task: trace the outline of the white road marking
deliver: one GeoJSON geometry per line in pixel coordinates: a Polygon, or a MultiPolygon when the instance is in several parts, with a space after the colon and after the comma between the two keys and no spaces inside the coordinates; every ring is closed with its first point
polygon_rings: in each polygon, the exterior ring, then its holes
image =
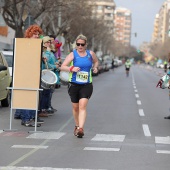
{"type": "Polygon", "coordinates": [[[138,90],[136,89],[133,91],[138,92],[138,90]]]}
{"type": "MultiPolygon", "coordinates": [[[[27,153],[16,160],[9,164],[7,165],[9,166],[13,166],[20,163],[22,161],[27,158],[33,154],[40,149],[33,149],[27,153]]],[[[67,126],[68,126],[68,125],[73,119],[73,117],[69,117],[71,118],[67,120],[67,122],[62,125],[57,132],[59,133],[60,132],[67,126]]],[[[46,140],[39,144],[42,146],[43,146],[50,141],[50,139],[46,139],[46,140]]]]}
{"type": "Polygon", "coordinates": [[[155,143],[164,144],[170,144],[170,136],[166,136],[168,137],[155,137],[155,143]]]}
{"type": "Polygon", "coordinates": [[[144,135],[147,136],[151,136],[150,129],[149,131],[149,126],[145,124],[141,125],[143,126],[144,135]]]}
{"type": "Polygon", "coordinates": [[[110,141],[123,142],[125,138],[125,135],[119,135],[105,134],[96,134],[96,136],[90,140],[95,141],[110,141]]]}
{"type": "Polygon", "coordinates": [[[84,150],[97,151],[120,151],[120,148],[104,148],[90,147],[85,147],[84,150]]]}
{"type": "Polygon", "coordinates": [[[170,151],[166,150],[156,150],[157,153],[168,154],[170,154],[170,151]]]}
{"type": "Polygon", "coordinates": [[[44,132],[42,133],[34,133],[28,136],[27,138],[43,139],[58,139],[62,137],[64,134],[65,136],[65,133],[57,132],[44,132]]]}
{"type": "Polygon", "coordinates": [[[134,86],[134,89],[136,89],[136,86],[134,86]]]}
{"type": "Polygon", "coordinates": [[[139,115],[141,116],[145,116],[143,109],[139,109],[139,115]]]}
{"type": "Polygon", "coordinates": [[[141,101],[139,100],[137,100],[137,104],[140,105],[141,105],[141,101]]]}
{"type": "Polygon", "coordinates": [[[49,147],[47,146],[33,145],[13,145],[12,148],[24,148],[29,149],[27,148],[36,149],[47,149],[49,147]]]}
{"type": "Polygon", "coordinates": [[[139,98],[139,95],[137,94],[134,95],[136,96],[134,97],[139,98]]]}
{"type": "Polygon", "coordinates": [[[0,170],[107,170],[105,169],[80,169],[66,168],[59,168],[45,167],[22,167],[10,166],[2,167],[1,165],[0,170]]]}

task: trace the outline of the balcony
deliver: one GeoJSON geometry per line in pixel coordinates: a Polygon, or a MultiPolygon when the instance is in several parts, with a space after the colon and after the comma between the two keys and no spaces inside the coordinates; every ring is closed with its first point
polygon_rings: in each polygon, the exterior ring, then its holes
{"type": "Polygon", "coordinates": [[[113,9],[106,9],[105,7],[104,12],[105,13],[112,13],[113,15],[114,11],[113,9]]]}

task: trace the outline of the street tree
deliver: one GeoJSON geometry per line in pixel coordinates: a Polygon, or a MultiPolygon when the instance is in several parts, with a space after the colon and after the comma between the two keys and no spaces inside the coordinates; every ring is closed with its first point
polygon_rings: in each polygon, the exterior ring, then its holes
{"type": "MultiPolygon", "coordinates": [[[[41,21],[40,19],[42,15],[48,15],[48,12],[57,10],[58,4],[62,5],[61,4],[60,0],[52,1],[54,0],[40,0],[36,1],[24,0],[6,0],[5,3],[5,4],[2,9],[4,9],[3,10],[2,14],[5,21],[8,26],[15,30],[15,37],[23,37],[24,23],[25,20],[29,13],[37,23],[41,21]],[[36,6],[36,11],[35,9],[36,6]]],[[[43,21],[42,22],[43,24],[43,21]]]]}

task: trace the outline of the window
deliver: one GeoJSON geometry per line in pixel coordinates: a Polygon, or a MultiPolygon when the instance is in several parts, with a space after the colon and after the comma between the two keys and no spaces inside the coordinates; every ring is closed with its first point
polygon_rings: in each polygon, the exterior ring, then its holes
{"type": "Polygon", "coordinates": [[[117,16],[124,16],[124,13],[120,12],[117,12],[117,16]]]}
{"type": "Polygon", "coordinates": [[[113,14],[112,13],[111,13],[104,14],[108,17],[113,17],[113,14]]]}
{"type": "Polygon", "coordinates": [[[103,6],[97,6],[97,10],[102,10],[103,8],[103,6]]]}
{"type": "Polygon", "coordinates": [[[111,10],[113,8],[110,6],[106,6],[106,9],[111,10]]]}

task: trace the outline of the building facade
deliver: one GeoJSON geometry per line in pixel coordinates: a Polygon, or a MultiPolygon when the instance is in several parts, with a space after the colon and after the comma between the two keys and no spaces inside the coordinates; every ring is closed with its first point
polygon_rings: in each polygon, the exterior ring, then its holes
{"type": "Polygon", "coordinates": [[[114,36],[115,40],[122,44],[126,46],[130,46],[131,38],[131,28],[132,22],[131,15],[131,11],[125,8],[116,8],[114,15],[114,36]]]}
{"type": "Polygon", "coordinates": [[[152,42],[155,43],[160,43],[164,44],[166,41],[170,36],[169,32],[170,30],[170,0],[168,0],[164,2],[160,9],[158,13],[155,17],[154,25],[154,29],[152,38],[152,42]]]}
{"type": "Polygon", "coordinates": [[[12,49],[13,47],[13,39],[15,35],[15,31],[6,25],[5,21],[4,21],[1,11],[1,7],[0,10],[0,50],[5,50],[12,49]]]}
{"type": "Polygon", "coordinates": [[[89,1],[89,5],[93,5],[92,10],[93,16],[91,17],[98,20],[102,20],[100,21],[104,22],[105,26],[107,26],[110,33],[113,34],[114,32],[114,18],[115,4],[113,0],[91,0],[89,1]]]}
{"type": "Polygon", "coordinates": [[[154,22],[154,27],[153,31],[152,38],[151,42],[153,43],[153,42],[157,43],[158,39],[158,34],[159,20],[159,14],[156,14],[156,16],[154,22]]]}

